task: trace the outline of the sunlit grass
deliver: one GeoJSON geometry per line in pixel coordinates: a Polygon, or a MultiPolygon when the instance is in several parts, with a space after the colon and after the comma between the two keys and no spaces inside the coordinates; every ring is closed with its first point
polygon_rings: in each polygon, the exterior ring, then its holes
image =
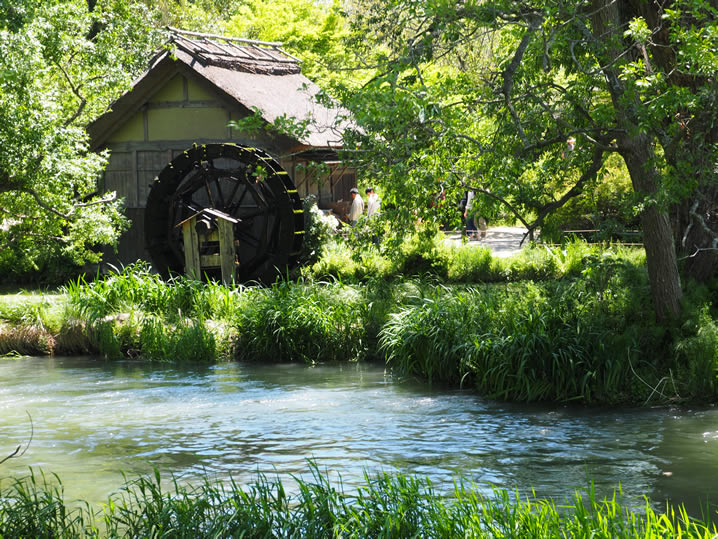
{"type": "Polygon", "coordinates": [[[312,463],[309,478],[295,477],[293,484],[287,485],[260,474],[252,484],[221,483],[207,479],[198,486],[184,485],[175,480],[169,490],[162,487],[159,473],[130,481],[99,510],[84,503],[67,504],[59,479],[38,474],[17,480],[5,480],[0,491],[0,527],[4,537],[61,537],[66,538],[97,537],[307,537],[403,538],[408,537],[690,537],[703,538],[714,537],[718,531],[714,525],[689,517],[683,507],[668,506],[663,513],[656,512],[647,500],[640,510],[632,510],[623,501],[620,489],[610,498],[598,499],[592,487],[576,493],[573,498],[561,501],[520,495],[505,489],[495,488],[486,496],[471,485],[458,484],[450,497],[439,496],[426,478],[391,474],[365,475],[364,483],[354,490],[346,492],[341,483],[335,484],[312,463]]]}
{"type": "Polygon", "coordinates": [[[361,358],[365,353],[365,329],[361,317],[362,295],[351,287],[345,287],[337,283],[326,283],[309,285],[281,282],[268,289],[255,290],[251,292],[251,300],[245,302],[245,308],[238,312],[234,319],[237,330],[236,350],[239,359],[271,361],[287,361],[296,360],[312,363],[320,361],[343,361],[361,358]]]}
{"type": "Polygon", "coordinates": [[[538,245],[510,259],[494,259],[484,248],[436,246],[436,237],[419,236],[406,243],[389,265],[416,276],[368,274],[363,262],[385,258],[375,247],[352,260],[354,277],[320,279],[310,276],[265,287],[203,283],[178,276],[166,282],[141,263],[87,282],[82,278],[66,286],[63,294],[46,301],[33,296],[26,302],[13,296],[0,303],[0,354],[99,354],[109,358],[136,357],[160,361],[240,359],[244,360],[321,362],[386,359],[395,373],[455,387],[475,388],[479,393],[499,399],[579,401],[589,403],[713,401],[718,393],[718,334],[710,306],[711,289],[686,286],[685,318],[677,324],[661,326],[654,321],[643,252],[618,246],[599,247],[574,240],[557,249],[538,245]]]}

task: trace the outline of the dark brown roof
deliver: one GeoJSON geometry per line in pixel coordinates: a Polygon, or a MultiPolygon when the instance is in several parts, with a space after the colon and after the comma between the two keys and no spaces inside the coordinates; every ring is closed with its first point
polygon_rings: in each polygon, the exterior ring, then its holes
{"type": "Polygon", "coordinates": [[[301,73],[299,60],[281,50],[280,44],[185,32],[171,29],[169,47],[162,50],[151,60],[148,70],[134,83],[133,88],[118,99],[111,107],[111,111],[100,117],[88,127],[94,149],[101,147],[116,129],[132,117],[149,98],[177,71],[194,78],[199,77],[211,83],[228,102],[237,104],[249,111],[259,110],[263,119],[269,123],[281,118],[294,118],[299,121],[308,120],[307,134],[297,141],[298,148],[336,148],[340,146],[341,130],[350,124],[345,118],[348,112],[339,107],[331,108],[317,102],[315,96],[322,90],[301,73]]]}

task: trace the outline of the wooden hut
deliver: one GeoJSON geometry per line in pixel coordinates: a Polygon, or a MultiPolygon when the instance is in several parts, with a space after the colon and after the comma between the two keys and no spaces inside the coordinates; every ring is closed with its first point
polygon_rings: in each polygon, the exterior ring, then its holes
{"type": "Polygon", "coordinates": [[[341,166],[337,158],[343,114],[338,108],[329,108],[314,99],[320,89],[301,73],[299,60],[283,51],[280,44],[188,32],[171,29],[169,45],[150,60],[148,70],[111,106],[111,110],[99,118],[88,127],[93,150],[109,149],[112,153],[100,187],[106,191],[115,191],[125,201],[126,213],[133,225],[120,239],[118,256],[109,255],[108,260],[124,263],[149,258],[144,243],[144,210],[150,185],[163,168],[175,157],[194,144],[232,142],[260,148],[274,157],[291,176],[301,197],[315,193],[322,207],[329,207],[335,202],[350,199],[349,190],[356,184],[354,171],[341,166]],[[305,132],[295,136],[278,133],[270,129],[256,129],[248,133],[231,127],[229,123],[256,114],[268,125],[285,118],[308,122],[305,132]],[[308,163],[326,163],[329,173],[319,179],[309,173],[308,163]]]}

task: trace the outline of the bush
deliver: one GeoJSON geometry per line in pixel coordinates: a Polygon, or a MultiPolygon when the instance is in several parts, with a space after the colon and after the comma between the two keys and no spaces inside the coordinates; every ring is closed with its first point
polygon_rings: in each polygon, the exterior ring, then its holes
{"type": "Polygon", "coordinates": [[[349,246],[344,242],[340,241],[332,241],[326,245],[322,256],[317,262],[312,265],[309,276],[318,280],[334,278],[343,281],[354,280],[356,276],[358,263],[353,259],[353,252],[349,246]]]}
{"type": "Polygon", "coordinates": [[[495,265],[490,250],[486,248],[481,248],[466,246],[452,248],[449,255],[447,278],[448,282],[465,283],[469,283],[490,282],[496,280],[496,274],[495,265]]]}
{"type": "Polygon", "coordinates": [[[444,237],[442,233],[427,228],[409,236],[401,245],[397,253],[396,272],[405,276],[433,276],[443,280],[447,280],[450,254],[450,249],[444,244],[444,237]]]}
{"type": "Polygon", "coordinates": [[[0,245],[4,245],[0,252],[0,285],[9,285],[19,284],[23,286],[59,286],[71,279],[75,278],[85,270],[82,266],[75,263],[72,259],[50,243],[35,243],[28,237],[18,238],[8,237],[0,225],[0,245]]]}
{"type": "Polygon", "coordinates": [[[304,200],[303,206],[304,214],[304,226],[305,230],[301,256],[300,257],[301,263],[306,264],[311,264],[315,262],[322,256],[325,247],[334,237],[339,226],[339,221],[331,214],[326,214],[318,208],[315,195],[308,195],[304,200]]]}

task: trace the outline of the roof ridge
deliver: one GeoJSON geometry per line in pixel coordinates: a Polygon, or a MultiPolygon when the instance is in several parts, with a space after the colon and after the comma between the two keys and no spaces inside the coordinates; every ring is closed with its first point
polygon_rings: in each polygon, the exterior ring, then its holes
{"type": "Polygon", "coordinates": [[[231,69],[240,69],[256,73],[273,74],[290,74],[299,72],[301,61],[297,58],[281,49],[281,43],[238,38],[205,33],[185,31],[168,26],[169,42],[179,49],[205,64],[231,69]]]}
{"type": "Polygon", "coordinates": [[[172,34],[176,34],[181,36],[185,36],[197,37],[207,39],[216,39],[229,42],[237,42],[250,45],[271,47],[272,48],[278,48],[283,46],[283,42],[272,42],[227,36],[223,36],[218,34],[204,33],[189,31],[167,26],[166,29],[172,34]]]}

